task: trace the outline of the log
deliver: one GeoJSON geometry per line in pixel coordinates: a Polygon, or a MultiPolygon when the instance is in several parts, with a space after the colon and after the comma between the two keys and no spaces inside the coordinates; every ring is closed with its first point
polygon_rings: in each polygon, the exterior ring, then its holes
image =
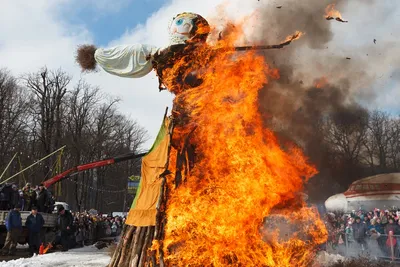
{"type": "Polygon", "coordinates": [[[129,259],[126,265],[122,265],[125,266],[129,266],[129,267],[138,265],[137,264],[136,260],[137,256],[136,253],[140,242],[141,242],[140,238],[145,227],[138,227],[136,232],[135,235],[132,248],[131,249],[129,255],[129,259]]]}
{"type": "MultiPolygon", "coordinates": [[[[139,262],[138,267],[143,267],[147,259],[147,254],[149,246],[149,241],[153,238],[154,228],[153,226],[149,226],[147,230],[143,247],[141,250],[141,253],[139,262]]],[[[151,242],[150,243],[151,245],[151,242]]]]}
{"type": "Polygon", "coordinates": [[[125,260],[126,256],[126,251],[129,247],[130,242],[134,233],[136,229],[136,227],[128,225],[125,225],[123,231],[121,235],[121,240],[118,245],[115,251],[114,252],[113,256],[109,265],[109,267],[112,267],[123,266],[119,264],[121,263],[125,260]]]}

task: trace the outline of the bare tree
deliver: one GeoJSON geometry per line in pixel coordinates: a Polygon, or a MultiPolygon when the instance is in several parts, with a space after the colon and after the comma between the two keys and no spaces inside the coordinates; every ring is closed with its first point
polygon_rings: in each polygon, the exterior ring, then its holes
{"type": "Polygon", "coordinates": [[[0,72],[0,166],[4,168],[14,153],[21,151],[25,151],[26,147],[26,140],[28,127],[26,121],[28,118],[29,96],[17,83],[16,79],[5,69],[1,69],[0,72]]]}
{"type": "Polygon", "coordinates": [[[388,168],[388,159],[390,151],[390,143],[391,143],[395,133],[392,129],[393,125],[393,121],[390,117],[389,114],[381,111],[374,111],[370,113],[367,133],[367,137],[364,141],[364,145],[366,149],[367,161],[371,168],[375,169],[377,166],[378,170],[376,171],[386,171],[388,168]]]}
{"type": "MultiPolygon", "coordinates": [[[[75,166],[80,164],[86,160],[90,161],[93,157],[90,157],[90,142],[88,142],[88,135],[93,119],[93,113],[96,109],[96,105],[100,100],[99,89],[92,87],[84,81],[80,80],[72,91],[67,95],[66,114],[66,119],[65,123],[67,130],[66,141],[70,154],[70,164],[75,166]]],[[[67,184],[67,198],[72,200],[72,196],[76,196],[74,200],[79,210],[81,208],[84,193],[86,192],[84,174],[79,177],[75,177],[75,183],[71,189],[71,184],[67,184]],[[82,179],[81,183],[77,183],[78,179],[82,179]]]]}
{"type": "Polygon", "coordinates": [[[361,109],[357,110],[354,110],[350,112],[346,111],[339,112],[328,117],[325,121],[324,127],[325,140],[331,147],[331,149],[335,154],[337,158],[344,160],[352,164],[356,164],[360,162],[362,147],[366,138],[366,134],[368,125],[368,113],[361,109]]]}
{"type": "MultiPolygon", "coordinates": [[[[61,70],[50,71],[45,67],[38,72],[25,75],[22,79],[24,80],[27,88],[31,89],[35,96],[35,103],[33,110],[34,115],[38,118],[40,131],[38,135],[42,145],[43,156],[50,153],[54,150],[60,147],[60,143],[62,139],[62,123],[64,98],[67,92],[67,87],[71,81],[71,77],[61,70]]],[[[45,178],[52,174],[50,172],[53,165],[53,161],[50,157],[43,169],[45,178]]]]}
{"type": "MultiPolygon", "coordinates": [[[[10,167],[10,174],[20,170],[65,144],[66,148],[60,162],[55,155],[43,163],[30,169],[20,176],[20,186],[24,182],[39,183],[60,171],[65,170],[74,166],[95,161],[129,152],[140,151],[142,144],[147,140],[147,133],[137,122],[128,118],[118,110],[119,99],[106,96],[100,93],[99,88],[92,86],[82,80],[78,81],[71,89],[71,77],[61,69],[53,71],[43,67],[40,71],[22,76],[20,85],[7,70],[0,70],[0,168],[4,167],[15,153],[19,152],[17,159],[10,167]],[[61,163],[59,167],[55,169],[56,163],[61,163]]],[[[123,193],[127,185],[127,180],[129,176],[138,174],[140,170],[140,160],[133,160],[122,163],[84,172],[65,180],[61,183],[63,189],[59,200],[68,202],[73,209],[92,208],[100,209],[104,211],[120,210],[123,206],[125,197],[123,193]]],[[[16,182],[18,178],[8,182],[16,182]]],[[[48,189],[53,192],[53,187],[48,189]]]]}
{"type": "Polygon", "coordinates": [[[400,169],[400,118],[392,118],[391,121],[389,131],[390,140],[388,142],[388,159],[393,170],[395,171],[399,171],[400,169]]]}

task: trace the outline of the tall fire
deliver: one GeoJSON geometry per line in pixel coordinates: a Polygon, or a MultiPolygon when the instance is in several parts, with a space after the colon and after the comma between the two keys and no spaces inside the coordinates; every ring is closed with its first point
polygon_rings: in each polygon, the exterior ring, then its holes
{"type": "MultiPolygon", "coordinates": [[[[263,126],[257,103],[259,90],[272,79],[279,79],[279,70],[270,68],[261,55],[250,51],[238,53],[230,49],[243,33],[237,24],[222,40],[217,41],[212,50],[206,43],[194,47],[188,55],[177,60],[172,67],[163,71],[164,82],[176,95],[173,112],[179,121],[172,137],[173,149],[178,153],[190,153],[183,148],[192,145],[195,149],[194,165],[187,159],[178,185],[173,174],[168,176],[167,182],[169,190],[166,214],[167,220],[163,244],[164,258],[168,266],[309,266],[317,246],[326,240],[327,232],[315,209],[308,207],[300,196],[303,186],[318,170],[309,164],[299,148],[286,143],[287,149],[282,149],[272,131],[263,126]],[[187,89],[182,81],[199,80],[201,85],[187,89]]],[[[176,173],[176,157],[169,157],[169,169],[172,173],[176,173]]]]}
{"type": "Polygon", "coordinates": [[[166,49],[140,44],[101,49],[91,45],[80,46],[76,57],[83,70],[95,70],[97,63],[109,73],[124,77],[140,78],[155,69],[159,79],[159,90],[167,89],[175,95],[171,117],[164,117],[163,124],[153,146],[142,160],[142,177],[137,196],[133,202],[126,221],[122,239],[114,253],[109,266],[280,266],[309,266],[318,246],[326,241],[327,232],[315,209],[307,206],[302,195],[303,185],[318,171],[309,164],[299,148],[290,143],[279,144],[272,130],[264,127],[258,105],[259,93],[271,80],[280,78],[279,70],[270,67],[262,55],[258,54],[254,49],[281,49],[302,36],[302,32],[297,32],[278,45],[246,46],[235,47],[235,43],[240,43],[246,38],[241,25],[227,24],[223,34],[211,29],[207,21],[198,14],[185,12],[175,16],[169,26],[170,44],[166,49]]]}

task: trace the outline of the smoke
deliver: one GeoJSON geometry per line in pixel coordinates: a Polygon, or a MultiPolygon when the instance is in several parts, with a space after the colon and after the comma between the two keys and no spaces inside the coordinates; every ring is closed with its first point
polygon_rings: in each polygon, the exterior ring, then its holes
{"type": "MultiPolygon", "coordinates": [[[[355,35],[350,30],[346,33],[346,27],[350,29],[351,20],[356,21],[361,19],[370,20],[370,17],[355,17],[347,18],[343,15],[343,20],[349,20],[349,23],[341,23],[334,20],[329,21],[324,18],[325,8],[333,2],[326,0],[315,1],[311,0],[298,1],[294,0],[286,0],[273,5],[266,3],[257,15],[258,28],[254,30],[252,41],[258,43],[277,43],[297,30],[306,34],[283,50],[270,50],[263,52],[267,62],[272,66],[279,69],[281,78],[275,81],[270,81],[260,93],[259,102],[260,110],[264,116],[266,125],[274,129],[283,144],[287,141],[294,142],[303,147],[306,154],[317,167],[324,179],[318,178],[319,183],[329,185],[330,191],[335,182],[331,171],[329,150],[325,147],[322,141],[323,137],[318,129],[319,122],[328,115],[333,117],[335,121],[358,124],[357,120],[364,120],[368,110],[359,103],[373,103],[376,96],[377,80],[382,73],[398,73],[393,69],[400,64],[400,57],[394,41],[379,40],[379,49],[372,39],[360,45],[351,45],[351,38],[339,44],[332,42],[342,39],[335,37],[334,27],[340,27],[343,40],[348,34],[355,35]]],[[[357,4],[367,8],[376,8],[374,1],[359,1],[355,0],[350,4],[345,0],[336,1],[336,9],[343,14],[355,14],[351,9],[357,4]]],[[[343,170],[346,174],[354,179],[360,177],[361,173],[343,170]]],[[[320,192],[321,186],[313,189],[318,191],[319,198],[328,197],[331,192],[320,192]]],[[[375,18],[383,23],[387,20],[384,10],[375,18]]]]}
{"type": "MultiPolygon", "coordinates": [[[[354,56],[353,50],[347,56],[340,53],[336,54],[329,47],[333,37],[332,24],[340,22],[324,20],[325,7],[332,1],[301,1],[287,0],[281,9],[272,9],[267,6],[262,16],[260,31],[255,34],[272,43],[282,39],[282,35],[285,36],[298,30],[306,34],[301,39],[293,43],[283,51],[266,51],[265,55],[267,62],[280,70],[281,78],[265,87],[261,94],[260,101],[260,107],[266,114],[270,114],[275,121],[280,123],[282,129],[290,126],[291,134],[304,139],[315,130],[309,127],[315,124],[323,114],[330,113],[340,110],[343,114],[345,108],[349,106],[349,112],[356,111],[357,99],[367,100],[373,98],[373,91],[365,86],[372,83],[373,79],[364,69],[362,60],[349,58],[354,56]]],[[[342,0],[337,3],[337,8],[341,9],[342,0]]]]}

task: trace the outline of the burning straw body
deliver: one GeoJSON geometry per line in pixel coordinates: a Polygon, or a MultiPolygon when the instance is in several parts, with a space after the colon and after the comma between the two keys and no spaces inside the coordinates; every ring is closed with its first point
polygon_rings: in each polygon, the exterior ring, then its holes
{"type": "MultiPolygon", "coordinates": [[[[271,79],[279,78],[278,70],[270,68],[262,57],[247,49],[255,48],[232,49],[234,43],[240,36],[239,31],[233,31],[217,43],[218,49],[211,49],[206,43],[210,28],[206,20],[197,14],[183,13],[175,16],[170,25],[171,47],[163,50],[156,47],[144,45],[121,46],[108,49],[97,49],[93,46],[81,47],[77,58],[83,68],[95,69],[96,64],[89,61],[94,59],[106,71],[117,76],[139,78],[155,69],[160,79],[160,89],[166,89],[175,94],[171,116],[165,115],[160,131],[150,152],[143,158],[141,185],[127,219],[123,236],[112,258],[110,266],[297,266],[307,266],[312,259],[314,248],[326,240],[326,231],[315,210],[308,208],[297,193],[302,190],[304,182],[315,174],[316,170],[308,164],[298,148],[292,147],[287,153],[280,148],[272,132],[264,127],[256,105],[259,89],[271,79]],[[291,238],[282,240],[273,228],[263,224],[264,218],[275,213],[289,225],[298,224],[291,238]],[[246,51],[234,56],[237,49],[246,51]]],[[[282,48],[299,36],[295,36],[276,46],[258,47],[263,49],[282,48]]]]}

